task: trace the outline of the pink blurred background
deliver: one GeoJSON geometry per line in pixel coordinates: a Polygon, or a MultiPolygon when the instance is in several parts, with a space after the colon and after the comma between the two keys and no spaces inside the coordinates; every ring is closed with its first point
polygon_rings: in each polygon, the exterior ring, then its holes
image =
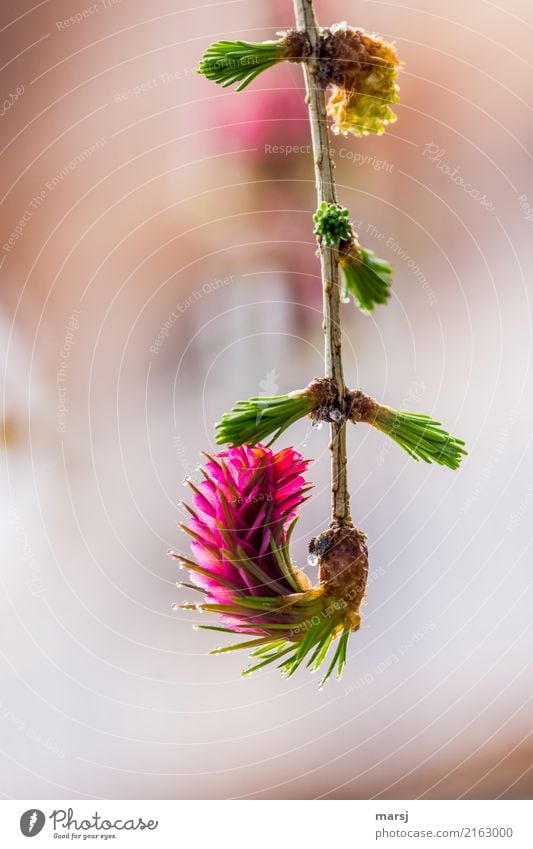
{"type": "MultiPolygon", "coordinates": [[[[389,404],[431,413],[468,442],[470,454],[459,472],[416,464],[378,432],[352,427],[349,444],[353,515],[370,540],[371,576],[362,630],[351,639],[346,676],[319,692],[317,678],[303,673],[283,682],[275,670],[241,680],[245,656],[209,657],[214,635],[192,631],[194,616],[171,608],[187,592],[174,587],[180,575],[165,551],[187,546],[176,525],[184,475],[195,473],[202,449],[213,450],[213,424],[236,399],[297,389],[322,371],[319,269],[311,229],[314,189],[310,154],[274,152],[276,146],[309,144],[300,68],[290,65],[264,74],[241,94],[221,90],[193,72],[208,43],[221,38],[265,39],[292,23],[292,3],[239,0],[194,5],[175,0],[86,2],[5,0],[0,15],[2,82],[0,308],[4,418],[2,459],[1,794],[17,798],[448,798],[530,797],[533,790],[531,558],[533,491],[531,480],[531,315],[529,297],[533,216],[530,4],[523,0],[462,3],[316,0],[322,24],[344,19],[395,40],[403,63],[399,120],[384,138],[334,139],[339,196],[357,222],[362,242],[396,266],[392,303],[367,318],[348,305],[343,310],[347,380],[389,404]]],[[[302,422],[282,437],[315,461],[311,474],[317,486],[295,532],[294,560],[304,563],[307,540],[328,522],[328,435],[302,422]]]]}

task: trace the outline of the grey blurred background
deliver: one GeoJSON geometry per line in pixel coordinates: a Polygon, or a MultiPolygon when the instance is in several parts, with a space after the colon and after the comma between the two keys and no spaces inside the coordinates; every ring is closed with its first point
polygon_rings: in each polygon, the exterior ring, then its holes
{"type": "MultiPolygon", "coordinates": [[[[5,0],[0,15],[2,82],[0,308],[3,398],[1,495],[2,595],[0,662],[1,794],[17,798],[369,798],[528,798],[533,790],[531,558],[533,491],[531,480],[531,317],[529,296],[533,218],[531,8],[526,0],[459,3],[316,0],[322,24],[345,20],[393,39],[404,63],[398,121],[383,138],[334,140],[340,200],[351,209],[363,243],[396,266],[391,304],[368,318],[344,306],[346,380],[391,405],[431,413],[468,442],[470,454],[459,472],[414,463],[386,438],[360,425],[348,434],[353,516],[368,535],[371,575],[362,631],[351,638],[346,676],[319,692],[316,678],[301,672],[287,683],[273,670],[241,680],[245,656],[209,657],[217,636],[191,630],[195,616],[171,608],[186,595],[166,548],[187,548],[177,526],[183,476],[194,475],[202,450],[213,450],[213,423],[238,398],[298,389],[322,371],[319,269],[311,232],[314,190],[310,155],[273,153],[274,146],[309,144],[300,68],[288,65],[264,74],[242,94],[221,90],[193,73],[208,43],[221,38],[265,39],[293,22],[290,0],[184,3],[180,0],[76,2],[5,0]]],[[[297,424],[281,439],[312,459],[313,498],[305,505],[294,538],[293,559],[304,564],[307,540],[326,525],[329,511],[327,433],[297,424]]]]}

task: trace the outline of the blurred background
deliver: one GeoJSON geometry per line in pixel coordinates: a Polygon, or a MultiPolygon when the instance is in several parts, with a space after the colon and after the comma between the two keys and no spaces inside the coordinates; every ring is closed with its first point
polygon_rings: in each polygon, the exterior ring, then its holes
{"type": "MultiPolygon", "coordinates": [[[[206,45],[219,38],[265,40],[293,21],[290,0],[233,0],[194,4],[177,0],[84,2],[3,0],[0,25],[2,79],[1,148],[0,324],[2,384],[0,727],[1,792],[5,798],[522,798],[533,793],[532,654],[531,312],[529,298],[533,227],[531,9],[527,0],[458,3],[316,0],[321,24],[345,20],[394,40],[403,63],[399,120],[383,138],[334,138],[339,198],[350,209],[364,244],[395,265],[395,282],[390,305],[364,317],[351,305],[343,308],[346,381],[392,406],[430,413],[468,443],[470,453],[459,472],[415,463],[386,437],[360,425],[348,434],[353,517],[368,536],[371,572],[362,630],[351,638],[345,677],[319,692],[317,678],[303,672],[284,682],[275,670],[240,679],[246,656],[209,657],[217,636],[192,629],[195,615],[171,607],[187,595],[166,549],[187,550],[187,540],[177,528],[183,477],[197,474],[201,450],[214,451],[213,424],[237,399],[298,389],[322,372],[320,279],[310,223],[315,197],[301,69],[288,64],[263,75],[241,94],[222,90],[194,73],[206,45]]],[[[305,564],[307,542],[329,519],[327,433],[303,421],[281,438],[312,459],[313,497],[304,507],[294,538],[293,558],[305,564]]]]}

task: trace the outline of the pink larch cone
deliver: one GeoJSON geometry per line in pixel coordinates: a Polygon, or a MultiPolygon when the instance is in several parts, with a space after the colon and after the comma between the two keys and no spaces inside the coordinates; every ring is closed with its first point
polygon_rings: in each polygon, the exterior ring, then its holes
{"type": "Polygon", "coordinates": [[[338,529],[322,535],[315,543],[316,561],[320,562],[321,578],[313,589],[306,575],[291,564],[288,548],[298,509],[310,488],[303,476],[309,464],[293,448],[275,452],[261,445],[242,445],[221,452],[208,460],[202,472],[204,479],[198,486],[188,482],[193,492],[193,509],[185,505],[191,514],[188,524],[181,527],[193,538],[191,545],[193,560],[174,554],[195,576],[194,588],[205,592],[205,601],[199,605],[185,604],[180,607],[220,613],[224,627],[214,629],[252,635],[255,639],[216,650],[218,654],[240,648],[254,648],[252,655],[260,661],[247,672],[277,660],[285,673],[290,676],[308,655],[308,664],[318,668],[323,661],[333,640],[340,637],[327,677],[337,665],[339,676],[344,665],[349,632],[359,627],[359,608],[366,581],[366,549],[363,536],[353,529],[338,529]]]}

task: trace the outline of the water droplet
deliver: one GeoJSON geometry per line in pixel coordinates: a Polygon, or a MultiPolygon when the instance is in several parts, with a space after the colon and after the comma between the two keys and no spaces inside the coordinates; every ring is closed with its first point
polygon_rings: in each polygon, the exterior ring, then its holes
{"type": "Polygon", "coordinates": [[[316,430],[320,430],[322,428],[323,424],[323,422],[322,421],[314,420],[312,423],[312,428],[316,430]]]}
{"type": "Polygon", "coordinates": [[[172,606],[172,610],[179,610],[180,608],[180,604],[178,603],[173,603],[172,606]]]}
{"type": "Polygon", "coordinates": [[[201,603],[200,603],[195,606],[197,612],[202,613],[204,612],[203,607],[201,603]]]}
{"type": "Polygon", "coordinates": [[[314,553],[310,553],[307,558],[307,564],[312,567],[316,566],[318,564],[319,560],[318,556],[314,553]]]}
{"type": "Polygon", "coordinates": [[[329,416],[330,420],[337,423],[342,421],[344,417],[340,410],[336,409],[331,409],[329,413],[329,416]]]}
{"type": "Polygon", "coordinates": [[[193,625],[192,628],[194,630],[199,630],[199,626],[197,625],[193,625]]]}
{"type": "Polygon", "coordinates": [[[182,584],[181,582],[176,582],[175,584],[176,588],[181,589],[183,585],[182,584]]]}
{"type": "Polygon", "coordinates": [[[202,469],[202,465],[203,464],[199,463],[195,466],[195,471],[200,471],[202,469]]]}
{"type": "Polygon", "coordinates": [[[176,552],[172,549],[168,548],[170,549],[167,549],[167,555],[171,557],[177,557],[177,556],[176,552]]]}
{"type": "Polygon", "coordinates": [[[187,485],[191,480],[191,476],[189,475],[188,475],[183,478],[182,483],[183,485],[187,485]]]}

